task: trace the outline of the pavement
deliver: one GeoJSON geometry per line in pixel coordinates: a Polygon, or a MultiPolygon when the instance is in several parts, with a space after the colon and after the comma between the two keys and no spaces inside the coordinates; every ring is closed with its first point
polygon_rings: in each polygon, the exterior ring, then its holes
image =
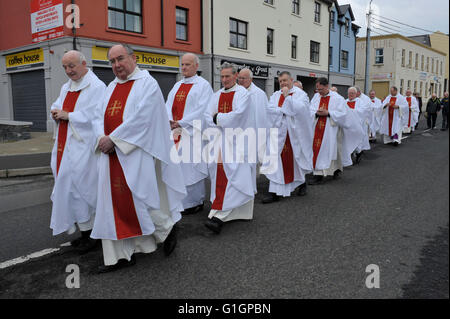
{"type": "MultiPolygon", "coordinates": [[[[377,143],[364,156],[360,165],[345,170],[341,179],[309,188],[307,197],[292,196],[272,205],[262,205],[261,200],[268,187],[268,180],[262,176],[259,180],[253,222],[228,222],[219,236],[211,234],[203,225],[211,204],[206,205],[204,212],[183,218],[180,223],[178,247],[170,257],[165,257],[161,249],[149,255],[138,254],[136,266],[105,275],[96,275],[95,270],[102,262],[101,248],[82,257],[65,244],[75,237],[64,235],[53,237],[49,228],[51,207],[49,201],[22,208],[0,212],[0,298],[14,299],[19,298],[138,298],[191,298],[195,299],[236,298],[264,299],[365,298],[449,298],[448,264],[449,194],[449,133],[438,130],[426,131],[420,130],[409,137],[398,147],[377,143]],[[68,265],[77,265],[80,270],[80,289],[69,289],[66,285],[68,265]],[[380,288],[370,289],[365,285],[369,274],[365,271],[369,265],[378,265],[380,272],[380,288]]],[[[0,187],[0,201],[4,206],[6,196],[17,195],[16,201],[25,201],[30,192],[52,187],[52,180],[41,177],[14,178],[17,184],[0,187]],[[21,199],[21,186],[25,191],[21,199]]]]}
{"type": "Polygon", "coordinates": [[[54,144],[53,133],[43,133],[33,132],[31,135],[31,139],[8,143],[0,143],[0,178],[11,177],[37,175],[46,174],[50,174],[50,164],[51,152],[54,144]]]}

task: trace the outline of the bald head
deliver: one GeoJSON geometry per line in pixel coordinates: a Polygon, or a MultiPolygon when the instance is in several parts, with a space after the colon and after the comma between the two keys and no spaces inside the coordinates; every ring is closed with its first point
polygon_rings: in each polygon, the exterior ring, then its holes
{"type": "Polygon", "coordinates": [[[182,72],[183,76],[187,78],[192,77],[196,75],[199,67],[199,59],[197,55],[190,53],[188,53],[182,56],[182,72]]]}
{"type": "Polygon", "coordinates": [[[79,81],[88,71],[86,63],[86,59],[84,55],[79,51],[71,50],[64,54],[62,61],[62,65],[64,69],[67,76],[73,81],[79,81]]]}
{"type": "Polygon", "coordinates": [[[253,79],[253,73],[250,69],[246,68],[244,68],[239,72],[238,79],[239,84],[247,89],[251,86],[253,79]]]}
{"type": "Polygon", "coordinates": [[[336,92],[337,94],[338,90],[337,87],[333,86],[331,89],[331,91],[336,92]]]}

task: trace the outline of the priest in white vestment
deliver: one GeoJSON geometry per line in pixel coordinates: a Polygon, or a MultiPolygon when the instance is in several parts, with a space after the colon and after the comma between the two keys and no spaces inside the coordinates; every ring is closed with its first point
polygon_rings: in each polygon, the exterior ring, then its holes
{"type": "Polygon", "coordinates": [[[354,163],[359,164],[364,151],[367,151],[371,149],[369,140],[370,124],[372,120],[372,110],[370,106],[364,98],[364,101],[361,97],[357,97],[358,89],[354,87],[350,87],[348,90],[348,97],[349,97],[346,101],[347,105],[350,109],[351,112],[355,112],[358,116],[363,133],[361,137],[361,143],[355,151],[355,158],[354,163]]]}
{"type": "Polygon", "coordinates": [[[408,104],[409,110],[406,115],[405,118],[405,122],[406,124],[403,131],[404,134],[410,134],[415,131],[415,127],[418,122],[420,112],[419,105],[419,104],[416,98],[412,94],[412,92],[409,88],[406,92],[406,94],[405,98],[408,104]]]}
{"type": "Polygon", "coordinates": [[[166,106],[171,128],[174,134],[174,138],[180,159],[180,163],[183,173],[184,181],[187,191],[187,195],[183,202],[184,211],[181,213],[188,215],[197,213],[203,210],[205,197],[205,180],[208,176],[207,164],[201,160],[202,144],[197,145],[193,142],[196,139],[201,141],[202,127],[202,120],[210,99],[213,93],[211,86],[205,79],[197,75],[199,64],[199,60],[196,55],[189,53],[182,56],[182,67],[183,79],[175,84],[168,96],[166,106]]]}
{"type": "Polygon", "coordinates": [[[164,243],[164,251],[167,256],[174,250],[177,241],[175,224],[181,219],[182,201],[187,194],[183,181],[183,176],[180,165],[173,163],[170,157],[170,150],[174,143],[171,137],[171,132],[163,95],[157,82],[149,73],[138,68],[133,50],[126,44],[112,46],[108,53],[108,58],[112,66],[116,78],[107,88],[102,101],[97,108],[96,118],[94,122],[94,127],[98,142],[95,149],[99,156],[99,173],[98,196],[95,222],[91,237],[102,240],[104,263],[98,270],[100,274],[135,264],[135,253],[150,253],[156,250],[158,243],[164,243]]]}
{"type": "Polygon", "coordinates": [[[314,135],[313,130],[314,118],[310,111],[309,99],[307,95],[304,91],[293,85],[293,79],[290,73],[286,71],[280,73],[279,78],[281,90],[276,92],[271,96],[267,115],[268,119],[269,127],[278,129],[277,144],[277,169],[274,173],[265,175],[270,181],[268,194],[263,198],[263,203],[267,204],[279,201],[281,197],[290,197],[292,193],[298,188],[297,196],[306,196],[306,182],[305,175],[312,172],[313,168],[313,151],[312,144],[314,135]]]}
{"type": "Polygon", "coordinates": [[[106,86],[86,65],[86,59],[82,53],[77,51],[69,51],[63,57],[62,64],[69,81],[62,86],[59,97],[51,107],[52,118],[57,122],[56,139],[52,152],[51,163],[52,170],[55,180],[53,191],[51,195],[52,205],[51,227],[54,236],[66,232],[72,235],[78,228],[81,232],[81,237],[71,242],[72,246],[76,248],[80,253],[86,253],[95,247],[97,242],[90,237],[94,222],[97,193],[97,163],[96,158],[92,150],[96,142],[92,124],[93,117],[97,104],[103,96],[106,86]]]}
{"type": "Polygon", "coordinates": [[[383,136],[384,144],[390,144],[392,143],[395,147],[402,143],[402,136],[404,127],[404,123],[405,115],[409,112],[409,108],[408,104],[406,100],[402,95],[398,93],[398,89],[395,87],[390,88],[390,95],[382,102],[382,106],[383,112],[381,121],[380,132],[383,136]]]}
{"type": "Polygon", "coordinates": [[[316,117],[314,125],[313,156],[313,171],[314,178],[308,182],[311,185],[316,185],[323,182],[324,177],[331,176],[336,179],[340,177],[344,167],[353,165],[351,155],[361,143],[361,136],[364,134],[361,127],[359,119],[355,112],[351,112],[343,97],[329,89],[329,84],[327,78],[319,78],[316,84],[316,88],[318,92],[313,98],[311,102],[311,112],[316,117]]]}
{"type": "Polygon", "coordinates": [[[370,140],[374,142],[377,140],[377,134],[380,129],[381,124],[382,110],[383,112],[382,105],[382,101],[376,97],[376,92],[375,90],[371,90],[369,94],[373,116],[373,120],[371,128],[370,140]]]}
{"type": "Polygon", "coordinates": [[[206,154],[211,182],[211,199],[212,205],[208,221],[204,224],[207,228],[216,233],[220,233],[224,222],[235,220],[251,220],[253,216],[254,199],[256,192],[256,167],[257,155],[255,151],[256,139],[256,112],[249,93],[245,88],[237,84],[238,70],[236,65],[225,62],[221,67],[221,80],[223,88],[216,92],[211,99],[205,115],[205,120],[207,127],[203,136],[210,141],[206,149],[206,154]]]}
{"type": "Polygon", "coordinates": [[[253,109],[255,110],[256,124],[257,131],[256,132],[257,136],[256,141],[256,148],[254,149],[257,153],[258,164],[262,164],[266,151],[266,145],[267,137],[269,133],[269,128],[267,120],[267,115],[268,99],[266,94],[263,90],[256,86],[253,82],[253,73],[249,68],[244,68],[239,72],[238,79],[238,83],[246,89],[247,89],[250,95],[250,100],[253,105],[253,109]]]}

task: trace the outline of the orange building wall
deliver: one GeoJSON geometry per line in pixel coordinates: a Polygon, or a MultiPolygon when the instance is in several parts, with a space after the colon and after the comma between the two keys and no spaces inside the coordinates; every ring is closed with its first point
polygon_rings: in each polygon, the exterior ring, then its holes
{"type": "MultiPolygon", "coordinates": [[[[164,46],[161,46],[161,0],[143,0],[142,8],[143,18],[143,34],[138,34],[108,29],[108,0],[74,0],[80,8],[80,15],[83,26],[77,30],[77,37],[82,37],[114,42],[124,42],[137,45],[183,51],[201,53],[201,0],[164,0],[164,46]],[[176,41],[176,29],[175,10],[176,6],[189,9],[189,26],[188,33],[189,41],[176,41]]],[[[0,18],[3,26],[0,30],[0,50],[6,50],[32,44],[31,35],[30,8],[30,0],[24,0],[6,1],[0,0],[0,18]]],[[[65,36],[72,36],[72,30],[65,27],[65,36]]],[[[64,0],[64,10],[72,1],[64,0]]],[[[64,22],[69,14],[64,12],[64,22]]]]}

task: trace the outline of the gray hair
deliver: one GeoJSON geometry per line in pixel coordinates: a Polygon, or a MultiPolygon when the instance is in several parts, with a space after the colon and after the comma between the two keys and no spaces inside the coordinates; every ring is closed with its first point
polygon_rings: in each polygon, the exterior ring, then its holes
{"type": "Polygon", "coordinates": [[[239,73],[238,72],[238,68],[235,64],[227,62],[225,62],[221,65],[220,69],[221,71],[227,69],[232,69],[232,73],[235,74],[239,73]]]}
{"type": "Polygon", "coordinates": [[[187,53],[183,55],[183,57],[188,56],[190,56],[194,58],[194,60],[195,64],[199,65],[200,64],[200,60],[198,56],[195,54],[191,53],[187,53]]]}
{"type": "Polygon", "coordinates": [[[353,88],[356,89],[357,94],[358,93],[362,93],[360,88],[356,86],[356,87],[353,88]]]}
{"type": "Polygon", "coordinates": [[[354,91],[352,92],[356,93],[360,92],[357,87],[350,87],[348,90],[348,92],[354,91]]]}
{"type": "Polygon", "coordinates": [[[128,55],[132,55],[134,54],[134,50],[131,47],[131,46],[125,43],[120,43],[116,44],[110,47],[107,52],[107,56],[109,59],[109,53],[112,47],[117,46],[115,45],[119,45],[121,46],[125,49],[128,55]]]}
{"type": "Polygon", "coordinates": [[[297,80],[293,82],[295,83],[293,84],[297,83],[301,85],[302,86],[303,86],[302,82],[298,80],[297,80]]]}
{"type": "Polygon", "coordinates": [[[251,79],[253,79],[254,75],[252,71],[248,68],[247,67],[242,69],[241,68],[240,72],[244,71],[248,71],[249,73],[250,80],[251,79]]]}
{"type": "Polygon", "coordinates": [[[73,54],[71,53],[78,55],[80,64],[84,63],[82,62],[87,62],[87,60],[84,54],[81,52],[77,50],[70,50],[65,53],[65,55],[69,54],[73,54]]]}

